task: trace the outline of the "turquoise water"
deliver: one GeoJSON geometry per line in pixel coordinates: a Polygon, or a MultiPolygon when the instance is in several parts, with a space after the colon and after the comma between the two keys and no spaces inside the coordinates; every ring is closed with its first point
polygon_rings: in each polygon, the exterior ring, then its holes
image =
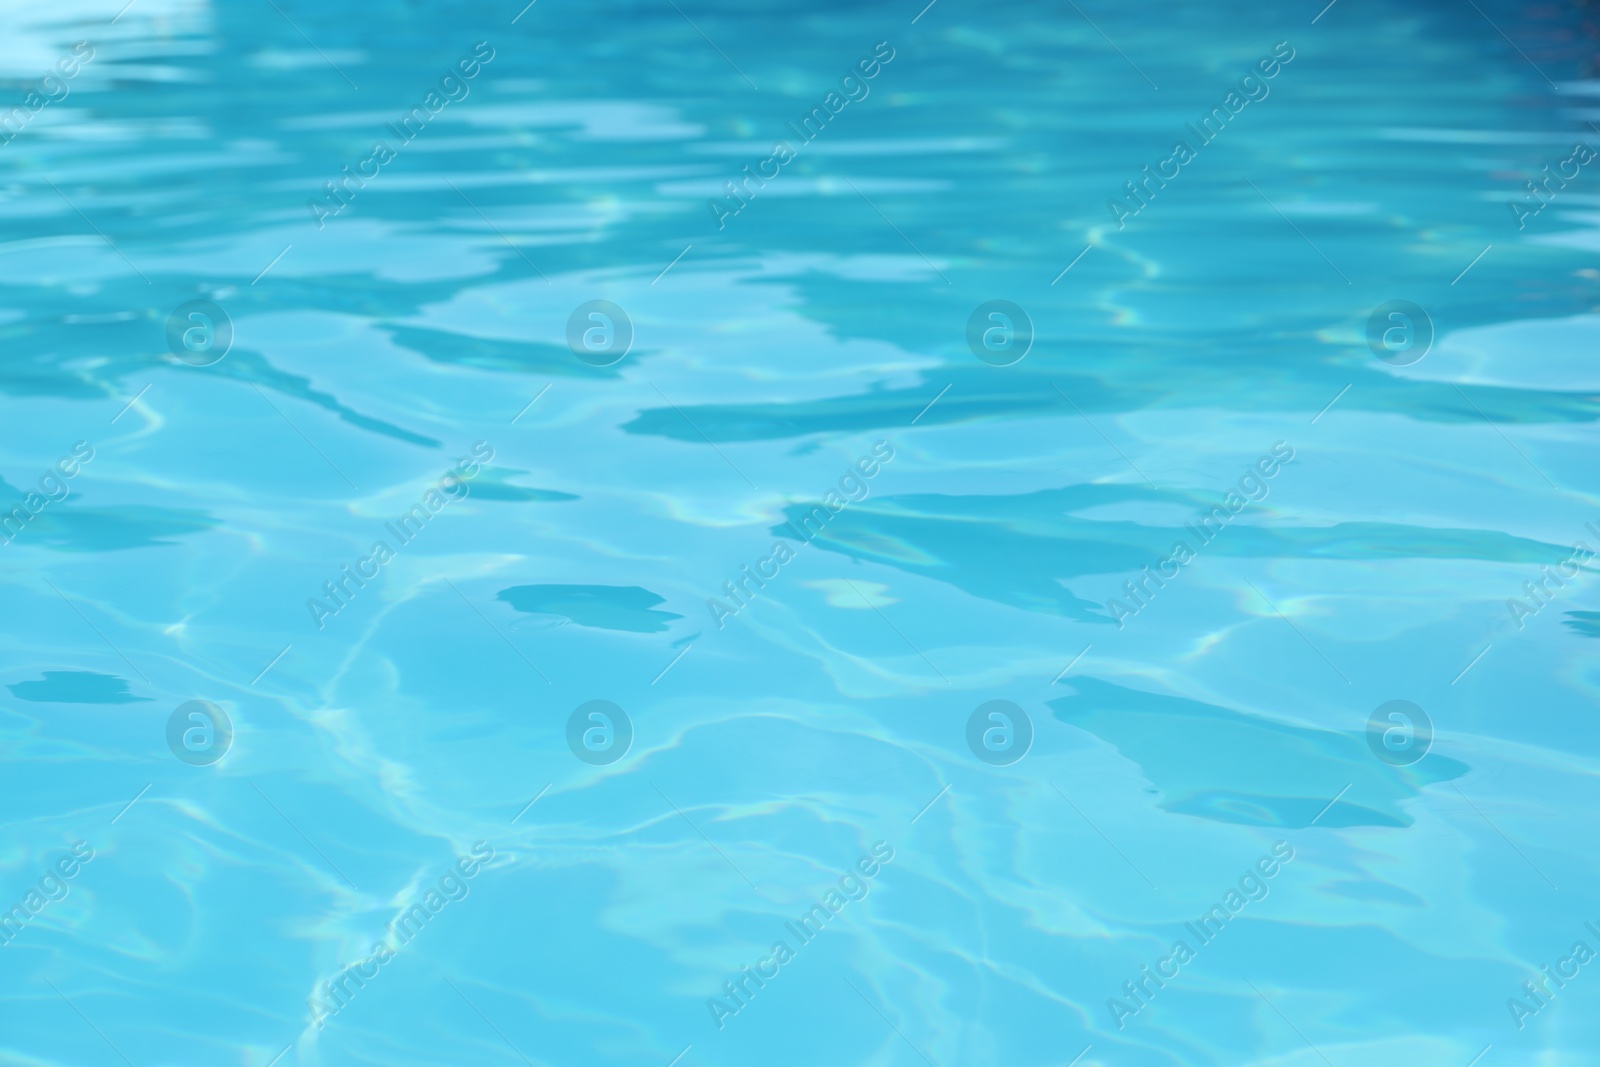
{"type": "Polygon", "coordinates": [[[39,1064],[774,1064],[1308,1067],[1592,1065],[1600,1054],[1600,893],[1595,893],[1600,504],[1592,483],[1600,329],[1600,172],[1574,146],[1600,145],[1596,37],[1583,8],[1496,3],[847,5],[194,2],[6,4],[0,23],[0,461],[5,605],[0,685],[0,1063],[39,1064]]]}

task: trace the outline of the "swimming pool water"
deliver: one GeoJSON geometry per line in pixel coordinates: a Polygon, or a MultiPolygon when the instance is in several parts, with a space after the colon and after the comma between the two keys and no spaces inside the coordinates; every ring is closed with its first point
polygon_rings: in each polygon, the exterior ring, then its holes
{"type": "Polygon", "coordinates": [[[775,1064],[1301,1067],[1592,1065],[1600,1053],[1600,893],[1596,893],[1600,501],[1593,484],[1600,306],[1600,87],[1588,8],[1511,3],[825,3],[68,0],[0,6],[0,547],[5,605],[0,663],[0,1062],[32,1065],[775,1064]]]}

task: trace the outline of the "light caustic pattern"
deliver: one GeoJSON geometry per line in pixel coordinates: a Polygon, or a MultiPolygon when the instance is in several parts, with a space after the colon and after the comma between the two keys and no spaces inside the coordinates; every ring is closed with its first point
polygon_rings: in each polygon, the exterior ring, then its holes
{"type": "Polygon", "coordinates": [[[1595,25],[1582,5],[1520,2],[897,4],[78,0],[0,7],[0,538],[5,599],[0,660],[0,1061],[33,1064],[484,1065],[1198,1067],[1591,1065],[1600,1042],[1600,893],[1596,893],[1600,503],[1593,484],[1600,317],[1595,25]]]}

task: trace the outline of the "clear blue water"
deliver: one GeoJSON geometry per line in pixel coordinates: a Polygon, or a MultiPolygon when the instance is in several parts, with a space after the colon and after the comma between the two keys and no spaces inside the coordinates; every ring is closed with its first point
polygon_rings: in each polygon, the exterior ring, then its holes
{"type": "Polygon", "coordinates": [[[5,6],[0,19],[0,469],[7,512],[0,628],[0,1062],[24,1065],[773,1064],[1308,1067],[1592,1065],[1600,1055],[1597,688],[1596,447],[1600,169],[1568,159],[1600,140],[1592,15],[1563,4],[932,4],[500,3],[70,0],[5,6]]]}

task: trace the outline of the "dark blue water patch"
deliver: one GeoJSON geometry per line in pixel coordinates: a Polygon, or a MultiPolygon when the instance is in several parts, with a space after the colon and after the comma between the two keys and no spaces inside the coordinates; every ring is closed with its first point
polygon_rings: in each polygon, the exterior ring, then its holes
{"type": "Polygon", "coordinates": [[[483,467],[470,483],[470,496],[475,499],[514,502],[566,502],[581,499],[576,495],[558,491],[525,487],[511,484],[510,478],[527,472],[519,469],[483,467]]]}
{"type": "Polygon", "coordinates": [[[39,497],[38,488],[18,489],[0,477],[0,518],[7,520],[0,532],[0,543],[34,545],[65,551],[100,551],[171,544],[170,539],[212,528],[218,521],[200,510],[146,505],[99,507],[83,505],[79,491],[71,490],[65,498],[50,500],[34,513],[23,505],[28,496],[39,497]]]}
{"type": "Polygon", "coordinates": [[[1197,554],[1260,559],[1470,559],[1520,563],[1555,562],[1571,550],[1495,531],[1442,529],[1389,523],[1349,522],[1323,527],[1270,527],[1241,523],[1230,525],[1205,543],[1189,527],[1151,525],[1123,519],[1098,519],[1072,514],[1086,508],[1129,502],[1167,503],[1199,516],[1218,506],[1221,495],[1131,486],[1088,484],[1015,495],[944,496],[927,494],[871,498],[833,513],[824,505],[792,505],[784,510],[786,522],[771,529],[776,535],[807,540],[825,550],[948,583],[972,595],[1027,610],[1095,623],[1114,621],[1103,605],[1083,598],[1062,583],[1088,576],[1104,576],[1096,585],[1102,597],[1119,596],[1113,576],[1156,566],[1181,541],[1197,554]]]}
{"type": "Polygon", "coordinates": [[[441,447],[441,443],[435,439],[368,415],[350,408],[333,395],[314,388],[308,378],[278,369],[256,352],[234,349],[223,361],[206,369],[220,376],[248,383],[259,383],[283,394],[323,408],[354,427],[416,445],[435,448],[441,447]]]}
{"type": "Polygon", "coordinates": [[[40,703],[101,704],[122,704],[145,701],[150,699],[132,695],[128,690],[128,683],[119,677],[88,671],[45,671],[41,680],[28,681],[7,685],[13,695],[22,700],[40,703]]]}
{"type": "Polygon", "coordinates": [[[116,379],[159,366],[153,347],[157,342],[159,323],[139,321],[110,302],[99,306],[103,314],[68,314],[82,309],[82,302],[70,304],[40,287],[26,290],[26,298],[13,298],[30,309],[31,316],[0,326],[0,344],[8,355],[0,374],[0,392],[8,396],[51,396],[74,399],[96,399],[120,394],[116,379]],[[141,347],[149,351],[135,355],[141,347]]]}
{"type": "Polygon", "coordinates": [[[1257,826],[1299,829],[1314,825],[1332,829],[1360,826],[1385,826],[1400,828],[1409,825],[1409,821],[1374,809],[1340,800],[1330,804],[1327,798],[1299,796],[1271,796],[1243,793],[1224,789],[1195,794],[1180,801],[1170,801],[1162,805],[1165,810],[1226,822],[1257,826]]]}
{"type": "Polygon", "coordinates": [[[497,598],[520,612],[562,616],[581,626],[635,633],[658,633],[669,629],[670,621],[683,617],[674,613],[656,610],[655,606],[666,602],[658,595],[636,586],[546,585],[528,585],[507,588],[498,593],[497,598]]]}
{"type": "MultiPolygon", "coordinates": [[[[27,302],[36,312],[27,319],[0,327],[0,340],[10,357],[0,371],[0,394],[19,396],[45,395],[77,399],[122,396],[127,390],[120,382],[175,363],[165,350],[164,323],[172,308],[149,304],[150,296],[138,296],[140,311],[124,311],[114,295],[100,296],[93,304],[65,304],[52,294],[30,291],[27,302]]],[[[440,447],[439,441],[351,408],[331,394],[314,388],[309,378],[280,369],[259,353],[237,346],[221,361],[201,373],[248,383],[323,408],[351,426],[424,447],[440,447]]],[[[236,319],[242,311],[253,310],[259,295],[251,294],[249,298],[229,296],[222,301],[236,319]]]]}
{"type": "Polygon", "coordinates": [[[1600,612],[1584,611],[1568,611],[1563,623],[1581,636],[1591,638],[1600,638],[1600,612]]]}
{"type": "Polygon", "coordinates": [[[77,504],[70,498],[65,501],[49,504],[12,535],[15,543],[71,552],[96,552],[175,544],[176,538],[210,529],[218,525],[218,520],[200,510],[146,505],[126,505],[107,507],[93,507],[77,504]]]}
{"type": "Polygon", "coordinates": [[[1434,752],[1407,769],[1390,766],[1373,757],[1363,733],[1298,726],[1181,697],[1137,690],[1092,677],[1075,677],[1071,684],[1076,693],[1048,702],[1059,720],[1103,739],[1135,764],[1164,797],[1157,805],[1165,811],[1224,823],[1279,828],[1379,826],[1398,828],[1412,825],[1405,807],[1428,785],[1463,777],[1471,767],[1434,752]]]}
{"type": "Polygon", "coordinates": [[[1393,903],[1416,908],[1424,908],[1428,905],[1419,897],[1397,886],[1373,880],[1361,881],[1336,881],[1324,883],[1322,887],[1326,892],[1334,893],[1354,899],[1393,903]]]}
{"type": "Polygon", "coordinates": [[[448,331],[411,326],[388,326],[395,345],[416,352],[432,362],[484,370],[512,373],[599,378],[617,378],[621,375],[617,369],[590,366],[582,361],[568,348],[562,345],[530,341],[517,341],[479,337],[448,331]]]}
{"type": "MultiPolygon", "coordinates": [[[[673,408],[645,408],[621,428],[628,433],[697,443],[772,440],[829,432],[857,433],[905,427],[915,417],[920,425],[949,425],[1052,414],[1077,421],[1088,416],[1165,408],[1185,409],[1226,406],[1237,385],[1233,381],[1192,374],[1180,394],[1158,372],[1137,380],[1106,383],[1040,367],[1038,371],[1010,368],[1006,378],[961,365],[970,357],[957,357],[957,361],[925,374],[920,385],[790,402],[710,403],[673,408]],[[927,405],[946,384],[952,388],[931,407],[927,405]]],[[[1400,415],[1426,422],[1474,425],[1485,419],[1516,424],[1585,423],[1600,418],[1600,411],[1589,392],[1483,386],[1454,387],[1451,383],[1405,380],[1357,364],[1329,362],[1324,365],[1297,365],[1291,378],[1279,366],[1248,369],[1264,407],[1315,411],[1346,386],[1354,385],[1344,407],[1400,415]]],[[[1162,362],[1159,352],[1124,353],[1125,362],[1145,367],[1162,362]]],[[[1233,363],[1246,363],[1231,352],[1233,363]]]]}

